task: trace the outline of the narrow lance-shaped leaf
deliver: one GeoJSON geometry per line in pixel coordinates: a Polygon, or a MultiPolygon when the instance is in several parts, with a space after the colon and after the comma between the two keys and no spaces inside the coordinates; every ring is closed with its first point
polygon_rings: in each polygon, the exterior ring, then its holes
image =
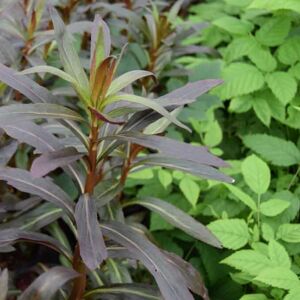
{"type": "Polygon", "coordinates": [[[18,91],[29,99],[35,103],[56,103],[56,99],[48,90],[36,83],[36,82],[25,76],[18,75],[15,70],[11,69],[0,63],[0,82],[4,82],[5,84],[18,91]]]}
{"type": "Polygon", "coordinates": [[[129,252],[142,262],[152,274],[155,278],[165,300],[193,300],[193,297],[186,286],[183,276],[174,266],[168,262],[160,250],[143,236],[133,229],[121,223],[114,222],[104,224],[100,224],[104,234],[119,244],[120,244],[127,248],[129,252]]]}
{"type": "Polygon", "coordinates": [[[71,256],[68,250],[59,242],[55,239],[48,235],[39,233],[26,231],[18,229],[16,229],[10,228],[12,229],[8,229],[0,230],[0,248],[22,241],[32,243],[44,245],[62,254],[71,261],[71,256]]]}
{"type": "Polygon", "coordinates": [[[92,290],[88,291],[84,296],[88,299],[92,298],[93,296],[100,295],[105,299],[110,299],[107,297],[113,297],[118,294],[124,300],[163,300],[158,290],[154,287],[149,285],[139,284],[129,283],[131,284],[117,284],[110,286],[102,287],[92,290]]]}
{"type": "Polygon", "coordinates": [[[42,177],[49,173],[50,172],[60,167],[62,167],[71,164],[71,163],[76,161],[84,155],[78,152],[75,148],[71,147],[68,148],[66,148],[59,150],[51,152],[44,153],[39,157],[34,160],[31,167],[31,172],[34,177],[42,177]]]}
{"type": "Polygon", "coordinates": [[[223,83],[223,81],[222,80],[214,79],[209,79],[205,80],[202,80],[186,84],[186,85],[171,92],[158,98],[157,101],[163,106],[174,106],[182,105],[194,102],[198,97],[204,94],[213,88],[223,83]]]}
{"type": "Polygon", "coordinates": [[[25,75],[37,73],[49,73],[59,77],[65,80],[74,84],[76,84],[76,82],[74,78],[72,76],[65,72],[57,68],[51,66],[47,66],[37,66],[30,68],[29,68],[18,73],[20,75],[25,75]]]}
{"type": "Polygon", "coordinates": [[[113,95],[120,91],[137,80],[148,76],[151,76],[155,78],[153,73],[148,71],[138,70],[133,70],[135,71],[131,71],[124,74],[115,79],[111,84],[108,90],[107,96],[113,95]]]}
{"type": "Polygon", "coordinates": [[[218,248],[222,248],[221,244],[215,236],[203,225],[176,207],[164,201],[152,197],[148,197],[140,200],[134,200],[129,202],[125,204],[125,206],[134,205],[140,205],[145,207],[157,213],[163,217],[167,221],[176,227],[180,228],[188,234],[199,240],[218,248]]]}
{"type": "Polygon", "coordinates": [[[50,8],[50,12],[54,27],[55,35],[57,41],[57,45],[59,50],[60,58],[64,67],[65,71],[74,78],[76,79],[76,87],[79,86],[79,92],[85,101],[88,101],[89,91],[89,84],[88,79],[81,64],[79,57],[77,53],[73,44],[73,38],[66,28],[61,18],[58,13],[54,8],[50,8]]]}
{"type": "Polygon", "coordinates": [[[8,275],[8,271],[9,270],[5,269],[1,272],[1,269],[0,271],[0,300],[5,300],[7,299],[8,287],[8,279],[9,279],[8,275]]]}
{"type": "Polygon", "coordinates": [[[154,149],[159,151],[163,154],[180,159],[186,160],[195,161],[202,164],[215,166],[220,167],[226,167],[229,165],[221,159],[209,153],[207,148],[202,146],[196,146],[185,143],[178,141],[165,137],[153,135],[147,135],[137,132],[122,132],[112,137],[133,143],[141,145],[148,148],[154,149]]]}
{"type": "Polygon", "coordinates": [[[48,300],[52,299],[56,292],[62,287],[69,281],[79,276],[79,275],[74,269],[59,266],[51,269],[40,275],[21,295],[18,299],[20,300],[35,299],[44,300],[48,300]]]}
{"type": "Polygon", "coordinates": [[[55,104],[39,103],[34,104],[16,104],[4,106],[0,107],[0,126],[4,126],[13,122],[16,120],[31,120],[41,118],[64,119],[79,121],[82,121],[83,119],[80,115],[68,108],[55,104]]]}
{"type": "Polygon", "coordinates": [[[101,63],[105,58],[109,56],[111,45],[110,31],[109,28],[99,15],[96,15],[92,26],[91,35],[91,49],[90,58],[91,60],[90,65],[91,73],[90,77],[90,81],[93,86],[95,78],[96,71],[101,63]]]}
{"type": "Polygon", "coordinates": [[[4,166],[8,163],[11,158],[15,153],[17,149],[18,145],[19,144],[15,141],[12,141],[7,144],[1,147],[0,150],[0,166],[4,166]]]}
{"type": "Polygon", "coordinates": [[[130,94],[120,94],[110,98],[109,102],[120,101],[126,101],[136,103],[152,109],[168,119],[169,120],[176,125],[188,131],[190,131],[190,129],[185,125],[179,121],[162,106],[155,100],[148,99],[143,97],[130,94]]]}
{"type": "Polygon", "coordinates": [[[34,178],[31,173],[25,170],[14,168],[0,168],[0,180],[4,180],[10,185],[18,189],[23,192],[28,193],[39,196],[43,199],[48,201],[67,211],[71,215],[73,215],[73,209],[74,205],[72,201],[66,193],[49,179],[47,178],[34,178]]]}
{"type": "Polygon", "coordinates": [[[141,157],[137,159],[135,164],[136,166],[141,165],[157,166],[158,165],[167,168],[174,169],[189,173],[197,176],[206,178],[220,181],[229,183],[233,183],[234,179],[220,172],[213,167],[202,164],[195,161],[185,161],[181,159],[176,158],[172,158],[161,155],[156,154],[152,155],[149,155],[145,157],[141,157]]]}
{"type": "Polygon", "coordinates": [[[89,107],[90,110],[92,114],[94,114],[98,120],[112,124],[117,125],[121,125],[125,123],[121,121],[118,121],[114,120],[107,115],[103,113],[102,113],[95,109],[91,107],[89,107]]]}
{"type": "Polygon", "coordinates": [[[92,270],[96,269],[107,256],[107,251],[99,225],[97,217],[97,210],[95,204],[94,199],[87,194],[81,196],[76,206],[75,212],[75,216],[78,232],[78,238],[80,250],[80,254],[84,262],[89,269],[92,270]]]}

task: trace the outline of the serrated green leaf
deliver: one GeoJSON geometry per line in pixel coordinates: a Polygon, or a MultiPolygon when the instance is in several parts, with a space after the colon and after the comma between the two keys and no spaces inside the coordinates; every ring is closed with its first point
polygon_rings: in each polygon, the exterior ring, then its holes
{"type": "Polygon", "coordinates": [[[291,204],[286,201],[278,199],[272,199],[262,203],[260,206],[260,211],[263,215],[271,217],[275,216],[280,214],[290,206],[290,205],[291,204]]]}
{"type": "Polygon", "coordinates": [[[275,165],[280,166],[289,166],[300,163],[300,151],[294,143],[285,140],[277,137],[271,136],[264,134],[255,134],[251,135],[247,135],[243,137],[243,141],[246,146],[261,155],[265,160],[269,161],[275,165]]]}
{"type": "Polygon", "coordinates": [[[270,182],[270,170],[267,164],[262,160],[255,155],[251,155],[244,160],[241,167],[243,176],[247,184],[252,190],[254,192],[257,194],[261,194],[265,193],[268,189],[270,182]]]}
{"type": "Polygon", "coordinates": [[[233,6],[244,7],[250,4],[252,0],[225,0],[226,3],[233,6]]]}
{"type": "Polygon", "coordinates": [[[297,37],[292,37],[286,40],[278,49],[278,58],[281,63],[288,65],[292,65],[296,63],[296,62],[300,60],[300,38],[296,36],[297,37]]]}
{"type": "Polygon", "coordinates": [[[245,96],[241,96],[234,98],[230,101],[229,110],[230,112],[241,113],[246,112],[251,109],[252,105],[252,97],[249,95],[243,95],[245,96]]]}
{"type": "Polygon", "coordinates": [[[291,243],[299,243],[300,241],[300,224],[283,224],[279,226],[277,233],[277,238],[281,239],[286,242],[291,243]]]}
{"type": "Polygon", "coordinates": [[[254,0],[249,6],[248,8],[257,9],[264,9],[273,11],[285,9],[293,10],[294,11],[300,13],[300,9],[298,0],[283,0],[285,1],[279,0],[254,0]]]}
{"type": "Polygon", "coordinates": [[[288,73],[298,80],[300,80],[300,63],[297,63],[297,64],[291,67],[288,71],[288,73]]]}
{"type": "Polygon", "coordinates": [[[268,104],[266,100],[262,98],[254,98],[252,101],[252,105],[255,112],[257,116],[263,124],[269,127],[271,119],[271,112],[268,104]]]}
{"type": "Polygon", "coordinates": [[[295,79],[289,74],[284,72],[273,72],[275,73],[268,74],[266,77],[266,81],[269,87],[275,96],[284,104],[286,104],[290,102],[294,97],[296,93],[297,89],[297,83],[295,79]]]}
{"type": "Polygon", "coordinates": [[[277,17],[275,17],[271,18],[261,26],[261,27],[256,33],[256,37],[257,39],[262,45],[271,46],[271,47],[281,45],[284,40],[287,36],[290,30],[291,24],[291,19],[287,17],[281,16],[277,17]]]}
{"type": "Polygon", "coordinates": [[[253,51],[256,47],[257,43],[253,37],[251,36],[242,36],[244,37],[239,37],[235,39],[228,45],[224,51],[224,59],[229,62],[240,58],[247,55],[253,51]]]}
{"type": "Polygon", "coordinates": [[[264,255],[254,250],[241,250],[234,253],[220,262],[229,265],[234,268],[253,276],[257,276],[260,272],[267,268],[272,266],[272,264],[270,260],[264,255]]]}
{"type": "Polygon", "coordinates": [[[253,24],[247,21],[243,20],[230,16],[225,16],[215,20],[212,24],[222,29],[227,31],[232,34],[243,35],[244,35],[250,32],[253,28],[253,24]]]}
{"type": "Polygon", "coordinates": [[[233,185],[225,184],[225,185],[230,192],[234,195],[242,202],[247,206],[253,211],[255,211],[257,210],[257,206],[255,201],[247,194],[242,191],[242,190],[237,187],[233,185]]]}
{"type": "Polygon", "coordinates": [[[263,294],[248,294],[243,296],[241,296],[243,297],[238,300],[268,300],[268,298],[263,294]]]}
{"type": "Polygon", "coordinates": [[[208,227],[216,236],[221,242],[224,247],[230,249],[236,250],[246,245],[250,237],[248,230],[248,227],[245,221],[241,219],[225,219],[223,220],[217,220],[209,224],[208,227]]]}
{"type": "Polygon", "coordinates": [[[290,268],[291,266],[291,261],[288,253],[285,249],[281,244],[274,240],[272,240],[269,242],[268,249],[268,254],[271,261],[275,268],[276,267],[281,267],[290,268]]]}
{"type": "Polygon", "coordinates": [[[273,57],[269,49],[265,49],[257,45],[250,51],[249,52],[248,56],[251,61],[260,69],[263,71],[270,72],[274,71],[276,69],[277,65],[276,59],[273,57]]]}
{"type": "Polygon", "coordinates": [[[200,188],[198,184],[193,180],[190,178],[186,176],[180,181],[179,185],[180,189],[186,198],[191,204],[193,206],[195,206],[197,204],[200,192],[200,188]]]}
{"type": "Polygon", "coordinates": [[[275,238],[275,233],[273,229],[269,224],[265,223],[263,223],[261,227],[262,231],[262,235],[264,239],[264,240],[269,241],[275,238]]]}
{"type": "Polygon", "coordinates": [[[289,290],[295,288],[297,288],[300,284],[300,282],[296,274],[290,270],[286,267],[276,267],[274,268],[268,268],[262,271],[254,280],[256,280],[271,286],[278,288],[289,290]]]}
{"type": "Polygon", "coordinates": [[[222,100],[224,100],[243,95],[253,92],[262,88],[264,84],[264,78],[261,72],[255,67],[249,64],[243,63],[233,63],[225,68],[223,72],[223,79],[225,82],[223,85],[214,89],[213,93],[217,94],[222,100]]]}
{"type": "Polygon", "coordinates": [[[298,300],[300,293],[300,286],[298,287],[294,288],[296,289],[291,289],[288,294],[287,294],[283,300],[298,300]]]}

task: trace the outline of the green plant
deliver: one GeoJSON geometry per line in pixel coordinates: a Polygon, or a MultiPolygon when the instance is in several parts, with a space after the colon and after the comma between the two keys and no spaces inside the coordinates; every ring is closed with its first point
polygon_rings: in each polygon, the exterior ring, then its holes
{"type": "MultiPolygon", "coordinates": [[[[0,208],[3,214],[0,235],[0,252],[10,252],[15,249],[11,245],[21,241],[44,245],[59,253],[62,266],[51,267],[40,265],[44,272],[24,290],[18,299],[29,299],[33,297],[49,299],[55,295],[63,299],[96,299],[113,295],[122,300],[126,295],[143,299],[193,299],[190,290],[208,300],[207,292],[198,272],[189,264],[176,255],[161,250],[150,241],[141,226],[124,218],[124,209],[132,205],[140,205],[158,212],[169,222],[196,238],[217,248],[221,247],[220,243],[206,227],[175,207],[159,199],[134,197],[130,199],[123,198],[123,188],[129,173],[148,166],[158,166],[185,171],[193,175],[231,183],[232,179],[216,169],[227,165],[224,161],[208,152],[206,148],[190,145],[160,136],[168,124],[173,123],[186,130],[190,129],[177,119],[174,111],[187,103],[191,103],[200,95],[220,84],[220,80],[208,80],[191,83],[157,99],[150,99],[143,96],[122,91],[137,80],[154,74],[148,71],[131,71],[115,77],[122,54],[118,57],[111,55],[111,37],[109,28],[100,17],[96,16],[92,25],[89,73],[88,77],[73,42],[73,37],[54,8],[50,8],[57,48],[63,70],[54,65],[40,65],[18,72],[0,63],[0,79],[4,86],[4,94],[10,93],[9,86],[24,96],[23,103],[14,104],[11,100],[0,107],[0,124],[4,140],[10,137],[29,146],[31,171],[9,165],[18,145],[11,141],[0,151],[4,153],[4,160],[0,169],[0,179],[21,193],[21,200],[15,206],[5,201],[0,208]],[[59,77],[73,88],[73,101],[57,98],[48,90],[25,75],[45,73],[59,77]],[[151,279],[137,280],[141,262],[156,279],[160,292],[152,285],[132,284],[133,280],[142,283],[152,283],[151,279]],[[127,259],[136,261],[139,269],[135,272],[127,259]],[[74,281],[70,290],[61,289],[68,281],[74,281]],[[63,172],[56,176],[50,176],[61,168],[63,172]],[[36,232],[43,228],[47,233],[36,232]]],[[[7,270],[0,274],[5,298],[7,289],[7,270]]],[[[13,198],[15,190],[6,192],[13,198]]]]}

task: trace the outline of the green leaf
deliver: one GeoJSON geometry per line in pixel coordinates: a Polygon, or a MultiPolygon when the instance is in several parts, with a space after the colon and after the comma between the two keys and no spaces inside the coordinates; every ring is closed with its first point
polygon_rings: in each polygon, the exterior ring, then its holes
{"type": "Polygon", "coordinates": [[[300,224],[283,224],[279,226],[277,233],[277,238],[289,243],[299,243],[300,241],[300,224]]]}
{"type": "Polygon", "coordinates": [[[288,73],[298,80],[300,80],[300,63],[298,62],[297,64],[291,67],[288,71],[288,73]]]}
{"type": "Polygon", "coordinates": [[[295,79],[288,73],[284,72],[273,72],[275,73],[267,74],[266,79],[266,81],[269,87],[272,91],[275,96],[284,104],[288,104],[294,97],[296,93],[297,89],[297,83],[295,79]]]}
{"type": "Polygon", "coordinates": [[[253,37],[251,36],[242,36],[244,37],[239,37],[234,39],[224,50],[224,59],[229,62],[240,58],[249,54],[253,52],[253,49],[257,48],[256,47],[257,43],[253,37]]]}
{"type": "Polygon", "coordinates": [[[275,46],[281,45],[286,37],[287,37],[291,27],[291,19],[287,17],[285,17],[281,15],[282,16],[270,18],[267,22],[263,23],[263,24],[260,29],[256,32],[256,37],[259,42],[263,45],[272,47],[275,46]]]}
{"type": "Polygon", "coordinates": [[[245,193],[240,189],[234,185],[226,184],[225,185],[230,192],[234,195],[242,202],[247,206],[253,211],[257,211],[257,207],[256,203],[249,195],[245,193]]]}
{"type": "Polygon", "coordinates": [[[269,127],[271,119],[271,111],[268,104],[266,100],[262,98],[254,98],[252,101],[253,108],[257,116],[263,124],[269,127]]]}
{"type": "Polygon", "coordinates": [[[233,6],[244,7],[250,4],[252,0],[225,0],[226,3],[233,6]]]}
{"type": "Polygon", "coordinates": [[[279,10],[285,9],[292,10],[296,12],[300,13],[300,9],[298,0],[283,0],[285,1],[279,0],[254,0],[250,5],[248,8],[258,9],[262,9],[274,11],[279,10]]]}
{"type": "Polygon", "coordinates": [[[230,249],[236,250],[246,245],[250,237],[248,230],[248,227],[245,221],[241,219],[225,219],[223,220],[219,220],[209,223],[208,227],[216,236],[221,242],[224,247],[230,249]]]}
{"type": "Polygon", "coordinates": [[[193,180],[190,178],[186,176],[180,181],[179,185],[180,189],[186,198],[191,204],[193,206],[195,206],[197,203],[199,196],[200,192],[200,188],[198,184],[193,180]]]}
{"type": "Polygon", "coordinates": [[[289,141],[284,140],[280,138],[263,134],[254,134],[252,135],[247,135],[243,137],[243,141],[246,146],[261,155],[265,160],[269,161],[273,164],[279,166],[289,166],[294,165],[300,163],[300,151],[295,144],[289,141]]]}
{"type": "Polygon", "coordinates": [[[278,267],[291,268],[291,261],[288,253],[282,245],[276,241],[275,240],[271,240],[269,243],[268,247],[268,251],[270,259],[274,267],[278,267]]]}
{"type": "Polygon", "coordinates": [[[268,268],[262,271],[254,280],[256,280],[271,286],[278,288],[289,290],[295,288],[297,288],[300,284],[300,282],[296,274],[287,268],[283,267],[274,267],[272,268],[268,268]]]}
{"type": "Polygon", "coordinates": [[[161,168],[158,172],[158,178],[160,182],[164,187],[164,188],[168,188],[170,184],[171,184],[173,180],[172,180],[173,178],[170,172],[166,170],[162,169],[161,168]]]}
{"type": "Polygon", "coordinates": [[[46,66],[38,66],[30,68],[29,68],[18,73],[18,74],[22,75],[26,75],[36,73],[49,73],[59,77],[67,81],[73,83],[71,84],[76,84],[76,81],[72,76],[65,72],[57,68],[45,65],[46,66]]]}
{"type": "Polygon", "coordinates": [[[215,88],[213,93],[217,94],[222,100],[224,100],[243,95],[256,91],[262,88],[264,84],[264,78],[261,72],[255,67],[249,64],[243,63],[233,63],[225,68],[223,72],[223,78],[225,82],[222,86],[215,88]]]}
{"type": "Polygon", "coordinates": [[[251,109],[252,105],[252,97],[249,95],[243,95],[245,96],[241,96],[231,99],[229,107],[229,111],[231,112],[240,113],[246,112],[251,109]]]}
{"type": "Polygon", "coordinates": [[[292,65],[296,63],[296,62],[300,60],[300,38],[297,36],[287,39],[278,49],[278,58],[281,63],[288,65],[292,65]]]}
{"type": "Polygon", "coordinates": [[[288,294],[287,294],[283,300],[298,300],[300,292],[300,286],[298,287],[297,287],[293,289],[290,290],[288,294]]]}
{"type": "Polygon", "coordinates": [[[272,217],[280,214],[290,206],[290,205],[291,204],[286,201],[278,199],[272,199],[262,203],[260,206],[260,212],[266,216],[272,217]]]}
{"type": "Polygon", "coordinates": [[[177,118],[170,113],[162,106],[157,102],[155,100],[149,99],[131,94],[120,94],[113,97],[109,98],[109,103],[121,101],[127,101],[142,105],[146,107],[150,108],[157,112],[178,126],[187,130],[187,132],[191,130],[185,125],[176,119],[177,118]]]}
{"type": "Polygon", "coordinates": [[[270,170],[267,164],[262,160],[255,155],[251,155],[244,160],[241,167],[243,176],[248,186],[256,193],[260,195],[261,194],[265,193],[268,189],[270,182],[270,170]]]}
{"type": "Polygon", "coordinates": [[[269,241],[275,238],[275,233],[273,229],[269,224],[265,223],[263,223],[261,227],[262,231],[262,235],[264,239],[264,240],[269,241]]]}
{"type": "Polygon", "coordinates": [[[260,272],[267,268],[272,266],[271,261],[264,255],[257,251],[253,250],[241,250],[234,253],[220,262],[231,266],[232,267],[253,276],[257,276],[260,272]]]}
{"type": "Polygon", "coordinates": [[[251,61],[260,69],[263,71],[267,72],[271,72],[275,70],[277,66],[277,64],[276,60],[272,55],[270,51],[271,50],[265,49],[263,48],[258,45],[257,45],[249,52],[248,56],[251,61]]]}
{"type": "Polygon", "coordinates": [[[232,34],[243,35],[244,35],[250,32],[253,28],[253,24],[247,21],[243,20],[230,16],[225,16],[220,18],[219,18],[212,22],[212,24],[222,29],[227,31],[232,34]]]}
{"type": "Polygon", "coordinates": [[[214,121],[210,123],[208,127],[208,132],[207,130],[204,136],[204,144],[210,147],[214,147],[221,143],[223,137],[222,130],[218,122],[219,121],[214,121]]]}
{"type": "Polygon", "coordinates": [[[240,300],[268,300],[268,298],[263,294],[246,294],[248,295],[243,295],[241,299],[240,297],[240,300]]]}

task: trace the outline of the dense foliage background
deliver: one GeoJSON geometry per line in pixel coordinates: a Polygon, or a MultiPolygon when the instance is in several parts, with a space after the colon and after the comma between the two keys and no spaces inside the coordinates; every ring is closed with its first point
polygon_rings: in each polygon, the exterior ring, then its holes
{"type": "MultiPolygon", "coordinates": [[[[300,96],[299,92],[300,72],[300,6],[298,0],[218,0],[196,1],[158,2],[137,1],[45,1],[57,8],[74,37],[74,43],[84,69],[88,68],[89,31],[87,21],[92,21],[97,13],[106,21],[111,31],[113,55],[117,55],[127,43],[122,59],[119,63],[118,74],[138,69],[154,72],[156,79],[144,77],[131,87],[127,87],[128,93],[134,90],[151,98],[170,93],[188,83],[208,79],[223,79],[224,83],[193,102],[188,102],[174,111],[178,120],[193,129],[192,134],[161,118],[143,132],[162,135],[166,130],[165,136],[197,146],[205,146],[215,155],[229,163],[231,167],[220,170],[236,180],[233,184],[202,178],[183,172],[185,168],[169,169],[166,161],[125,175],[125,189],[107,197],[120,196],[126,222],[137,225],[140,231],[145,232],[152,242],[165,250],[176,254],[192,264],[200,272],[209,295],[199,293],[204,299],[221,300],[298,300],[300,292],[300,225],[299,220],[300,198],[299,174],[300,168],[300,96]],[[207,226],[223,245],[223,249],[217,249],[185,233],[148,204],[141,205],[136,199],[146,199],[150,197],[159,198],[177,207],[207,226]]],[[[24,1],[24,5],[33,5],[36,17],[33,23],[32,11],[28,10],[27,23],[15,24],[18,13],[11,1],[0,2],[0,14],[6,17],[0,20],[0,62],[20,71],[32,66],[45,65],[60,67],[60,64],[50,21],[42,22],[42,1],[24,1]]],[[[19,200],[26,198],[6,184],[1,183],[0,229],[15,227],[48,233],[70,249],[74,244],[69,227],[59,220],[62,212],[47,204],[36,206],[38,199],[32,198],[24,208],[19,200]],[[14,207],[7,208],[8,201],[13,201],[14,207]]],[[[57,262],[58,256],[43,247],[20,244],[15,252],[5,248],[0,256],[0,268],[8,268],[13,275],[9,287],[11,297],[26,289],[42,270],[57,262]]],[[[0,164],[29,170],[36,155],[31,146],[22,143],[22,134],[6,129],[6,134],[1,135],[0,164]],[[19,144],[7,136],[18,139],[19,144]]],[[[104,269],[105,275],[90,279],[96,281],[101,278],[112,284],[124,284],[133,281],[147,284],[153,282],[145,269],[138,266],[129,272],[131,266],[110,258],[104,269]]],[[[42,72],[33,78],[59,97],[71,102],[71,107],[84,114],[83,104],[74,100],[75,95],[63,79],[42,72]]],[[[53,179],[74,201],[81,193],[67,173],[57,170],[51,173],[53,179]]],[[[0,82],[1,104],[5,106],[12,98],[22,102],[22,96],[0,82]]],[[[119,296],[108,293],[107,299],[161,299],[155,294],[147,296],[119,296]]],[[[59,135],[61,129],[50,122],[43,126],[51,133],[59,135]]],[[[118,215],[119,211],[112,205],[102,215],[118,215]]],[[[68,146],[78,146],[72,137],[65,136],[64,143],[68,146]]],[[[116,182],[104,181],[99,190],[105,190],[116,182]]],[[[5,284],[7,275],[4,271],[0,277],[0,296],[1,300],[1,284],[5,284]]],[[[60,265],[69,265],[64,257],[60,256],[60,265]]],[[[143,158],[144,153],[137,150],[143,158]]],[[[82,127],[84,133],[88,128],[82,127]]]]}

